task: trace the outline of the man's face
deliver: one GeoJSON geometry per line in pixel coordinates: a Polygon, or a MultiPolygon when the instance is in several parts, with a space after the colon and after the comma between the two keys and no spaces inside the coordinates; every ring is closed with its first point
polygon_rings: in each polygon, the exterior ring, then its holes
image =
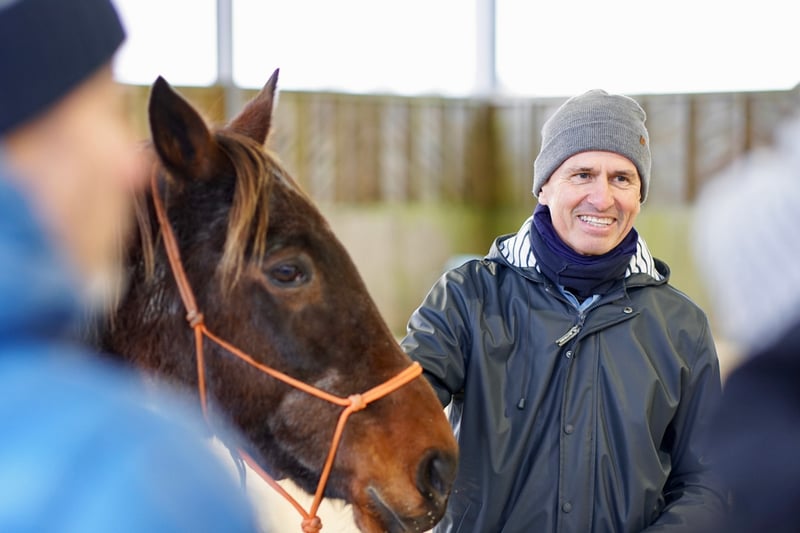
{"type": "Polygon", "coordinates": [[[640,210],[640,198],[641,182],[635,165],[625,157],[615,153],[602,151],[589,151],[573,155],[558,167],[542,188],[538,197],[540,203],[549,207],[554,228],[561,239],[576,252],[585,255],[602,255],[616,247],[630,231],[640,210]]]}

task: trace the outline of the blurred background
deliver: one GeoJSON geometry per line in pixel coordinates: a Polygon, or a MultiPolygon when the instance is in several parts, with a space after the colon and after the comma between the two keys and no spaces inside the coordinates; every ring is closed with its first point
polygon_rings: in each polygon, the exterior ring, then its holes
{"type": "MultiPolygon", "coordinates": [[[[115,76],[128,89],[130,115],[143,139],[148,137],[146,110],[150,84],[161,74],[214,122],[227,121],[280,67],[279,94],[269,145],[322,210],[353,257],[388,324],[398,337],[404,335],[406,320],[444,269],[468,257],[485,255],[496,235],[515,232],[536,206],[530,190],[541,124],[568,97],[597,87],[635,97],[647,111],[653,157],[651,192],[636,225],[655,255],[671,265],[673,285],[703,306],[715,322],[689,247],[693,203],[703,184],[745,152],[771,143],[776,126],[800,105],[800,72],[796,66],[796,20],[785,1],[733,2],[722,0],[607,0],[522,1],[518,0],[115,0],[130,35],[115,63],[115,76]]],[[[256,484],[250,488],[268,520],[280,531],[299,523],[299,515],[268,488],[256,484]]],[[[326,501],[320,511],[327,533],[356,531],[346,506],[326,501]]],[[[736,347],[717,335],[724,375],[737,363],[736,347]]],[[[294,490],[304,504],[311,502],[294,490]]]]}
{"type": "MultiPolygon", "coordinates": [[[[404,334],[405,322],[444,268],[468,256],[485,254],[495,236],[515,231],[536,205],[530,191],[533,160],[538,152],[540,125],[566,97],[597,87],[634,96],[647,111],[653,156],[653,183],[637,227],[655,255],[672,266],[672,283],[703,306],[714,319],[687,244],[692,203],[702,185],[742,153],[770,143],[775,126],[798,108],[800,74],[791,59],[796,41],[795,23],[781,0],[752,2],[700,1],[644,2],[637,0],[536,2],[519,0],[291,0],[116,0],[130,37],[115,62],[115,77],[129,89],[129,112],[143,138],[148,136],[145,108],[151,82],[161,74],[216,123],[232,117],[278,67],[280,95],[269,145],[320,207],[352,255],[385,318],[397,336],[404,334]]],[[[736,351],[719,339],[723,356],[736,351]]]]}

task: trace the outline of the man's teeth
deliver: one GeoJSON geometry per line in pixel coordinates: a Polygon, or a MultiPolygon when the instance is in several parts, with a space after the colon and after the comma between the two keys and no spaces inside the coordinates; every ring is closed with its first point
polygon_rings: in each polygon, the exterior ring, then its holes
{"type": "Polygon", "coordinates": [[[591,216],[580,216],[579,218],[584,222],[591,224],[597,225],[608,226],[614,221],[610,218],[603,218],[591,216]]]}

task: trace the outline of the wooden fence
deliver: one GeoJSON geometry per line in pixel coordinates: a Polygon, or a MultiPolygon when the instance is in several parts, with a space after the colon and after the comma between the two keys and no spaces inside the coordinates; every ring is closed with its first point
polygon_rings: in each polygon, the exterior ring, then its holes
{"type": "MultiPolygon", "coordinates": [[[[409,202],[458,203],[485,207],[517,205],[528,201],[533,161],[539,149],[541,124],[564,99],[498,99],[490,100],[297,92],[280,92],[271,144],[289,170],[318,202],[336,204],[405,203],[409,202]]],[[[774,129],[781,120],[800,108],[800,88],[789,91],[636,96],[647,112],[653,157],[653,179],[649,202],[660,204],[690,204],[703,182],[746,150],[770,143],[774,129]]],[[[215,122],[223,120],[226,95],[220,87],[179,89],[215,122]]],[[[144,136],[148,87],[131,87],[131,111],[144,136]]],[[[244,102],[255,91],[237,91],[244,102]]]]}

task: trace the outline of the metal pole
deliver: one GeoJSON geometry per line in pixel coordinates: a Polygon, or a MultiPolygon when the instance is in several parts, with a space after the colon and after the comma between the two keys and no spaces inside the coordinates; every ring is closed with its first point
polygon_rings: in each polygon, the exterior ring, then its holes
{"type": "Polygon", "coordinates": [[[217,0],[217,83],[223,87],[225,98],[225,117],[227,121],[237,113],[241,106],[241,95],[233,80],[233,43],[232,37],[233,29],[232,0],[217,0]]]}
{"type": "Polygon", "coordinates": [[[476,14],[476,69],[475,92],[481,96],[494,96],[498,89],[496,66],[496,0],[475,0],[476,14]]]}

